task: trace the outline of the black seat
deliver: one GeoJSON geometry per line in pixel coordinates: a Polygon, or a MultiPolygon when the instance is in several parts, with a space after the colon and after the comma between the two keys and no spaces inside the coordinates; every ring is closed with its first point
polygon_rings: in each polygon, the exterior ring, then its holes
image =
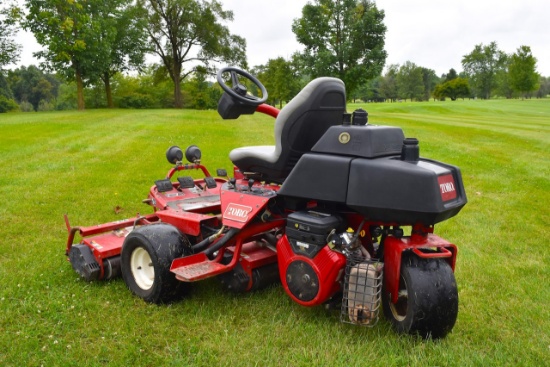
{"type": "Polygon", "coordinates": [[[266,181],[280,183],[285,179],[303,154],[310,151],[313,146],[330,126],[341,124],[346,107],[346,97],[344,83],[339,79],[327,77],[321,77],[313,80],[296,95],[280,112],[276,119],[274,132],[275,146],[259,146],[243,147],[232,150],[229,156],[231,160],[245,175],[266,181]]]}

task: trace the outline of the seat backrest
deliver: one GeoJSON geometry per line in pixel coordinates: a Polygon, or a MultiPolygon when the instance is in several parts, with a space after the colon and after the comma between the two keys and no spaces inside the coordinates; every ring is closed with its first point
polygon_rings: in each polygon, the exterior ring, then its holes
{"type": "Polygon", "coordinates": [[[296,95],[280,112],[275,123],[275,130],[276,148],[275,155],[280,156],[277,160],[275,170],[280,171],[285,176],[289,173],[302,155],[309,151],[330,126],[342,124],[343,116],[346,109],[346,100],[345,85],[340,79],[329,77],[322,77],[313,80],[296,95]]]}

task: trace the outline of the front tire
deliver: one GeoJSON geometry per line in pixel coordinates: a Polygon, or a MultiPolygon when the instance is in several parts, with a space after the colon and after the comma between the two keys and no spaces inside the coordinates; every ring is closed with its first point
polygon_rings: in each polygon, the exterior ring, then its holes
{"type": "Polygon", "coordinates": [[[447,262],[442,259],[424,259],[410,253],[403,253],[397,303],[392,303],[390,294],[384,289],[382,297],[383,301],[384,314],[397,332],[418,335],[424,338],[443,338],[451,331],[456,321],[458,312],[458,294],[456,282],[453,271],[447,262]]]}
{"type": "Polygon", "coordinates": [[[170,272],[170,267],[174,259],[191,254],[192,252],[190,244],[186,237],[173,226],[168,224],[161,223],[142,226],[132,231],[125,239],[121,253],[121,270],[124,281],[131,292],[147,302],[157,304],[168,303],[179,299],[185,295],[189,288],[189,284],[177,280],[174,274],[170,272]]]}

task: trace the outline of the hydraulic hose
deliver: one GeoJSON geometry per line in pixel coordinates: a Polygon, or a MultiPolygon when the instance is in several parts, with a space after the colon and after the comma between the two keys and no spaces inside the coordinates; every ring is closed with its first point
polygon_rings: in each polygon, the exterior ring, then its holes
{"type": "Polygon", "coordinates": [[[207,257],[211,257],[214,253],[220,249],[239,232],[239,229],[235,228],[231,228],[224,236],[223,238],[222,238],[214,245],[205,250],[204,253],[207,257]]]}
{"type": "Polygon", "coordinates": [[[192,246],[193,253],[198,253],[202,251],[208,247],[212,242],[222,234],[225,228],[225,226],[221,226],[223,227],[217,232],[198,243],[192,246]]]}

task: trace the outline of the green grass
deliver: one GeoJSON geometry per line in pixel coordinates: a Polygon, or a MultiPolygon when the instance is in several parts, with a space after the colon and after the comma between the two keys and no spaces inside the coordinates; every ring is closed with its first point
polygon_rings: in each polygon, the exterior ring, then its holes
{"type": "Polygon", "coordinates": [[[273,120],[262,116],[245,116],[235,121],[223,121],[213,112],[163,110],[141,111],[100,111],[17,114],[0,114],[0,333],[0,365],[5,366],[169,366],[175,365],[218,366],[356,366],[379,365],[418,366],[542,366],[550,361],[550,210],[550,100],[470,101],[349,105],[349,111],[361,106],[369,111],[370,123],[403,127],[406,136],[419,138],[422,156],[457,165],[461,168],[469,202],[458,216],[436,226],[436,233],[459,246],[456,274],[460,300],[458,320],[453,332],[443,340],[433,342],[395,334],[384,319],[371,330],[339,323],[337,312],[328,312],[321,308],[304,308],[292,302],[278,285],[263,291],[237,296],[221,291],[215,279],[194,284],[192,297],[170,306],[151,306],[132,296],[121,279],[103,283],[87,283],[79,279],[63,255],[67,235],[62,216],[68,212],[72,225],[92,225],[133,216],[138,212],[148,213],[148,207],[141,203],[153,181],[164,176],[169,167],[163,156],[168,146],[197,144],[203,150],[203,162],[212,169],[232,167],[226,155],[234,147],[272,143],[273,120]],[[115,206],[123,207],[122,213],[114,214],[115,206]]]}

